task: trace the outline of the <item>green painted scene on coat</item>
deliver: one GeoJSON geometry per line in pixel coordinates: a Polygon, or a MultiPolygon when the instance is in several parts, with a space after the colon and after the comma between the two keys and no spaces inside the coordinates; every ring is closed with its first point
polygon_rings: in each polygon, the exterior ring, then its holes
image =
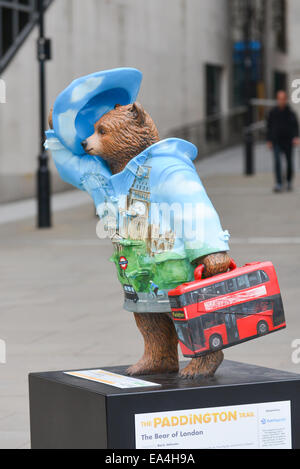
{"type": "Polygon", "coordinates": [[[150,256],[148,251],[146,242],[127,239],[119,242],[115,247],[115,251],[111,259],[115,264],[117,268],[118,278],[122,285],[128,284],[132,285],[136,292],[146,293],[150,292],[150,281],[154,282],[161,290],[170,289],[174,288],[183,283],[194,280],[194,267],[186,256],[184,255],[169,251],[150,256]],[[125,257],[128,263],[126,270],[121,269],[119,262],[121,257],[125,257]]]}

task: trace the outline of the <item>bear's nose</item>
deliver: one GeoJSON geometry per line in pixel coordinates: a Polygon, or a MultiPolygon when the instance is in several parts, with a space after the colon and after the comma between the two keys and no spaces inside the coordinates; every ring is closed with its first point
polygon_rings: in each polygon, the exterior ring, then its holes
{"type": "Polygon", "coordinates": [[[87,148],[87,144],[88,145],[86,140],[85,140],[81,142],[81,144],[84,150],[87,148]]]}

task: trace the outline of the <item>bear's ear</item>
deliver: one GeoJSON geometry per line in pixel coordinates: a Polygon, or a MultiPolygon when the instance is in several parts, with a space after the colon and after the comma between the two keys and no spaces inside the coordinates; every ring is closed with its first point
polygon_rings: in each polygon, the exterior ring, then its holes
{"type": "Polygon", "coordinates": [[[143,108],[140,103],[135,102],[132,106],[130,110],[130,111],[133,115],[134,118],[138,124],[138,125],[142,126],[145,122],[146,116],[145,112],[143,108]]]}
{"type": "Polygon", "coordinates": [[[120,104],[116,104],[114,107],[114,109],[116,109],[122,106],[120,104]]]}

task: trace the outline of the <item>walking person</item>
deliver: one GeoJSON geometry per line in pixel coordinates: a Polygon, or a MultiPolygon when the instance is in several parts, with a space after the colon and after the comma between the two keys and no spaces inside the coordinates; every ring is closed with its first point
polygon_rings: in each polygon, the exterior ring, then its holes
{"type": "Polygon", "coordinates": [[[280,90],[277,94],[277,104],[269,113],[267,125],[267,135],[268,147],[274,151],[274,163],[276,183],[274,189],[275,192],[282,192],[284,185],[283,186],[282,165],[282,154],[285,155],[287,166],[287,172],[286,176],[287,188],[288,191],[292,191],[293,187],[292,183],[293,183],[294,170],[293,165],[293,147],[300,145],[299,132],[299,126],[297,117],[289,105],[286,91],[280,90]]]}

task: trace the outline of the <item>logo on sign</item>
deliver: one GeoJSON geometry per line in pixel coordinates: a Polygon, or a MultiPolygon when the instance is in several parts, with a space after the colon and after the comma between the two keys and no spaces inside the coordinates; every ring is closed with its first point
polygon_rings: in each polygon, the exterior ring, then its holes
{"type": "Polygon", "coordinates": [[[128,261],[125,257],[121,256],[123,257],[120,257],[119,262],[120,268],[125,271],[127,269],[128,265],[128,261]]]}

